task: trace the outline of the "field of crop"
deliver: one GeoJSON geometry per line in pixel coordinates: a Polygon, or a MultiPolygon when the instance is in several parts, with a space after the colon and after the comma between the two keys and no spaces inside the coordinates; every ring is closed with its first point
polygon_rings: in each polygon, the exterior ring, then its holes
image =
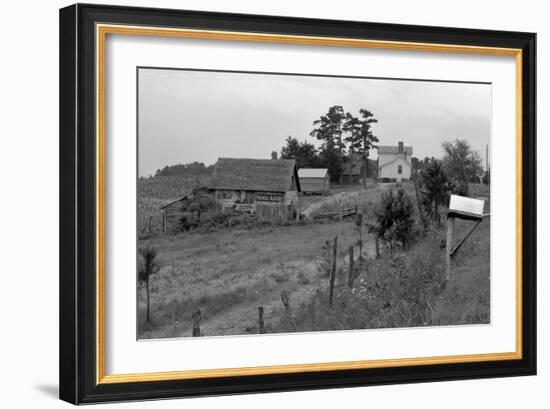
{"type": "Polygon", "coordinates": [[[178,176],[157,176],[149,178],[139,178],[137,185],[137,229],[139,238],[144,239],[157,236],[162,233],[162,213],[160,207],[169,202],[190,193],[193,189],[206,183],[208,176],[199,176],[188,177],[178,176]]]}

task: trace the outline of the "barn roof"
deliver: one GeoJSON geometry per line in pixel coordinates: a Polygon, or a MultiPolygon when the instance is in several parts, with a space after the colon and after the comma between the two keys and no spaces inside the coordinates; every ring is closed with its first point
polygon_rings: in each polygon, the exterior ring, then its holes
{"type": "Polygon", "coordinates": [[[298,191],[300,191],[299,180],[297,176],[296,165],[294,160],[253,159],[231,158],[219,158],[214,168],[209,187],[211,189],[243,190],[254,191],[285,192],[291,189],[291,184],[292,176],[295,176],[298,191]]]}
{"type": "MultiPolygon", "coordinates": [[[[398,154],[398,146],[387,146],[379,145],[378,148],[378,154],[398,154]]],[[[404,146],[404,151],[407,155],[411,155],[413,154],[413,150],[412,146],[404,146]]]]}
{"type": "Polygon", "coordinates": [[[298,176],[301,178],[323,178],[327,176],[328,170],[329,169],[323,168],[302,168],[298,170],[298,176]]]}

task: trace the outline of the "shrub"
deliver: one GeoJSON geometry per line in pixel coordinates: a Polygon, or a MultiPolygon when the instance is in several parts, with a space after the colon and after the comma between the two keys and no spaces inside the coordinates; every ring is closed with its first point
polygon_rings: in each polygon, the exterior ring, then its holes
{"type": "Polygon", "coordinates": [[[179,220],[179,230],[182,231],[186,231],[190,230],[193,226],[193,224],[191,221],[189,216],[187,215],[183,215],[179,220]]]}
{"type": "Polygon", "coordinates": [[[448,204],[450,192],[453,186],[449,181],[446,173],[444,170],[442,161],[441,161],[432,157],[424,166],[420,172],[421,182],[424,188],[424,195],[423,206],[429,216],[438,223],[441,223],[439,208],[448,204]]]}
{"type": "Polygon", "coordinates": [[[157,249],[154,247],[149,245],[139,249],[139,252],[142,257],[142,261],[139,265],[138,276],[139,281],[145,285],[146,293],[146,321],[151,324],[150,313],[150,279],[151,275],[156,274],[159,270],[158,264],[156,260],[157,256],[157,249]]]}
{"type": "Polygon", "coordinates": [[[384,241],[389,247],[393,254],[396,244],[400,244],[404,248],[408,248],[411,243],[413,235],[414,217],[413,219],[414,207],[413,202],[409,195],[402,189],[398,189],[395,195],[393,189],[382,193],[378,206],[375,212],[378,226],[376,230],[378,237],[384,241]]]}

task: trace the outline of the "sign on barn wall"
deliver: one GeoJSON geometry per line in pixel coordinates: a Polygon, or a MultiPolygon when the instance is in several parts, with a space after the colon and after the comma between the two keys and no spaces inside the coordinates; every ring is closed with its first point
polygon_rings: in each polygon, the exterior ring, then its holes
{"type": "Polygon", "coordinates": [[[475,199],[467,197],[455,195],[451,195],[449,209],[450,212],[456,212],[477,218],[483,218],[484,200],[475,199]]]}
{"type": "Polygon", "coordinates": [[[276,193],[257,192],[259,193],[256,193],[256,201],[259,202],[283,202],[284,198],[284,194],[276,193]]]}

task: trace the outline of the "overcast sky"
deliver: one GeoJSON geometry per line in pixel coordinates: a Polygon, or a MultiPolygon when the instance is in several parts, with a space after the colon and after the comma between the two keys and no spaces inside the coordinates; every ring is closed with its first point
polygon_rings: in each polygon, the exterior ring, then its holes
{"type": "Polygon", "coordinates": [[[219,157],[270,158],[272,151],[280,152],[287,135],[318,144],[309,134],[313,127],[312,122],[325,114],[332,105],[342,105],[346,111],[358,116],[360,107],[373,112],[378,121],[373,128],[382,145],[396,145],[399,140],[413,147],[413,156],[421,158],[428,156],[442,157],[441,142],[458,138],[467,139],[481,157],[485,159],[485,146],[490,143],[491,85],[397,80],[341,78],[151,69],[139,69],[139,109],[138,113],[139,139],[139,176],[146,176],[167,165],[197,161],[210,165],[219,157]]]}

